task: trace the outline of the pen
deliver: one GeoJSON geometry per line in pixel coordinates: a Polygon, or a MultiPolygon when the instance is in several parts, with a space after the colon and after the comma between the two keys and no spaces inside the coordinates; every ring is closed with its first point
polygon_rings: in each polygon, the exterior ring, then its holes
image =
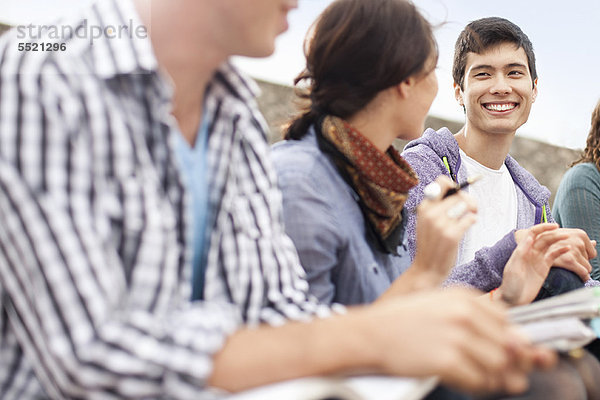
{"type": "Polygon", "coordinates": [[[472,177],[468,177],[465,181],[448,190],[442,197],[443,199],[458,192],[460,190],[481,179],[483,175],[473,175],[472,177]]]}
{"type": "MultiPolygon", "coordinates": [[[[443,199],[458,192],[460,190],[481,179],[483,175],[473,175],[460,184],[457,184],[446,192],[442,197],[443,199]]],[[[440,194],[441,190],[440,185],[436,182],[432,182],[425,187],[423,192],[425,197],[430,200],[434,200],[438,198],[440,194]]]]}

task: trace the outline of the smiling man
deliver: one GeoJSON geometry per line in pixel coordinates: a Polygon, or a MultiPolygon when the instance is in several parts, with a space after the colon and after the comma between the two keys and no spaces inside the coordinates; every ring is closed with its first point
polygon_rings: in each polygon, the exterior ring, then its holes
{"type": "MultiPolygon", "coordinates": [[[[470,176],[481,175],[485,178],[467,189],[478,201],[478,221],[467,233],[460,246],[457,263],[447,282],[465,284],[487,291],[498,288],[503,279],[504,265],[527,231],[537,232],[536,223],[553,222],[548,203],[550,192],[508,154],[517,130],[526,122],[538,92],[535,58],[531,42],[518,26],[505,19],[490,17],[471,22],[461,33],[456,43],[453,70],[456,101],[464,108],[466,119],[464,127],[454,135],[446,128],[436,131],[428,129],[423,137],[408,144],[402,154],[418,174],[421,183],[410,192],[407,208],[414,208],[423,200],[423,188],[440,175],[447,175],[457,182],[463,182],[470,176]]],[[[591,268],[589,259],[597,256],[593,244],[584,231],[558,229],[542,235],[570,234],[568,240],[573,250],[560,257],[555,264],[575,272],[582,281],[588,281],[591,268]]],[[[571,279],[571,288],[583,285],[574,275],[554,269],[542,289],[548,294],[564,290],[565,280],[571,279]]],[[[513,303],[525,302],[516,287],[508,294],[502,287],[494,297],[513,303]]],[[[416,233],[413,213],[408,213],[411,217],[408,222],[410,252],[414,255],[416,233]]]]}

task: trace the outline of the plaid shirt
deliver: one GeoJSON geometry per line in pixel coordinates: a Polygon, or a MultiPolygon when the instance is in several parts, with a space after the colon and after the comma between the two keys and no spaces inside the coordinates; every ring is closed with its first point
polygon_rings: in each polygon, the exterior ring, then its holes
{"type": "Polygon", "coordinates": [[[206,300],[219,300],[232,301],[239,305],[244,319],[248,323],[266,322],[278,325],[287,319],[305,319],[310,314],[327,315],[330,308],[317,305],[315,298],[308,298],[308,284],[292,241],[284,232],[282,213],[282,196],[276,181],[276,174],[268,156],[270,149],[266,137],[267,128],[254,99],[258,89],[253,81],[246,79],[230,65],[224,65],[216,75],[207,95],[207,114],[216,117],[210,126],[208,144],[208,159],[211,181],[211,207],[216,214],[212,219],[213,226],[208,258],[204,296],[206,300]]]}
{"type": "MultiPolygon", "coordinates": [[[[229,65],[224,65],[207,91],[207,112],[210,116],[209,159],[213,213],[204,302],[190,303],[190,254],[187,198],[172,150],[173,134],[179,134],[170,112],[171,89],[158,72],[149,39],[96,39],[92,47],[84,40],[73,37],[62,39],[68,49],[64,52],[18,52],[16,38],[4,38],[0,43],[0,339],[0,398],[211,398],[218,395],[205,387],[212,368],[212,356],[241,322],[279,324],[287,318],[305,319],[314,314],[325,315],[330,311],[307,298],[307,284],[291,241],[283,234],[280,196],[268,158],[264,124],[253,100],[253,86],[229,65]]],[[[131,2],[107,0],[92,6],[83,17],[89,26],[140,24],[131,2]]]]}

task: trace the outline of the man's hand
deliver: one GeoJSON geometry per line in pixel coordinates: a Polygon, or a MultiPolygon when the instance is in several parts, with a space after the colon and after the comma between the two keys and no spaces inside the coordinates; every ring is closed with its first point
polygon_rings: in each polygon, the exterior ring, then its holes
{"type": "Polygon", "coordinates": [[[555,260],[553,266],[561,267],[573,272],[581,278],[583,282],[589,280],[592,267],[589,260],[596,257],[597,253],[595,247],[597,241],[590,240],[586,232],[580,229],[562,228],[547,230],[546,226],[554,224],[539,224],[527,229],[521,230],[515,232],[515,239],[518,245],[531,231],[537,238],[538,235],[551,236],[555,247],[569,247],[569,251],[562,254],[555,260]],[[557,240],[559,236],[562,240],[557,240]]]}
{"type": "Polygon", "coordinates": [[[551,365],[555,360],[554,354],[547,350],[531,347],[507,320],[505,308],[499,303],[479,301],[479,292],[463,289],[454,289],[426,292],[393,298],[389,301],[379,302],[370,308],[371,317],[380,314],[376,320],[368,320],[364,325],[374,328],[369,336],[371,342],[380,344],[380,359],[384,360],[383,373],[405,376],[421,376],[438,375],[444,384],[469,392],[487,392],[506,391],[510,393],[524,392],[528,384],[527,375],[533,368],[551,365]],[[383,325],[386,329],[374,329],[383,325]]]}
{"type": "Polygon", "coordinates": [[[556,264],[556,260],[570,252],[571,248],[568,241],[569,233],[562,230],[555,224],[540,224],[527,232],[525,237],[521,237],[519,243],[505,266],[502,283],[497,292],[496,297],[503,300],[512,305],[525,304],[531,302],[539,291],[548,274],[551,267],[556,264]]]}
{"type": "Polygon", "coordinates": [[[268,326],[241,329],[230,336],[224,346],[215,356],[209,385],[231,391],[238,391],[273,382],[307,376],[347,373],[378,373],[409,377],[439,376],[442,383],[469,393],[485,393],[504,392],[510,394],[522,393],[528,386],[528,375],[535,367],[549,367],[556,363],[556,353],[547,349],[532,346],[507,319],[505,304],[479,300],[480,292],[461,288],[443,290],[423,291],[403,296],[397,296],[366,306],[349,308],[347,313],[325,318],[317,318],[310,323],[290,322],[278,327],[268,326]]]}

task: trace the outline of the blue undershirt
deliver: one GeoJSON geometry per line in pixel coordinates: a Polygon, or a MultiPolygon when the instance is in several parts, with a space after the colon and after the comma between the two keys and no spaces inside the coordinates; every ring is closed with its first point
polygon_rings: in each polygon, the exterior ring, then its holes
{"type": "Polygon", "coordinates": [[[181,134],[177,135],[175,151],[187,190],[191,194],[192,233],[193,255],[192,260],[193,264],[192,277],[192,300],[202,299],[206,264],[207,220],[210,212],[208,199],[209,189],[207,166],[207,147],[208,123],[204,117],[192,148],[181,134]]]}

